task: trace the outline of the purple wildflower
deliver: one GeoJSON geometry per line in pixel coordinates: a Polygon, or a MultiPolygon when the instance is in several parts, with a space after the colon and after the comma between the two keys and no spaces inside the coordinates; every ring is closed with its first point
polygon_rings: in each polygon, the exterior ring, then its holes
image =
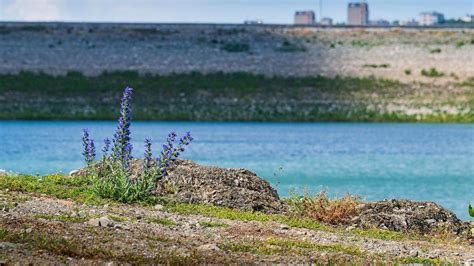
{"type": "Polygon", "coordinates": [[[151,147],[152,143],[150,139],[145,139],[145,145],[144,162],[144,166],[147,170],[151,168],[152,160],[152,154],[151,147]]]}
{"type": "Polygon", "coordinates": [[[82,153],[86,163],[89,165],[94,161],[95,157],[95,147],[94,142],[91,138],[90,140],[89,132],[87,129],[83,129],[83,135],[82,139],[83,147],[83,153],[82,153]]]}
{"type": "Polygon", "coordinates": [[[172,162],[176,161],[180,153],[184,151],[184,147],[190,143],[193,139],[190,133],[191,132],[187,132],[185,136],[181,137],[176,147],[173,146],[173,143],[176,139],[176,133],[173,132],[169,134],[165,144],[163,145],[163,149],[160,156],[157,160],[157,164],[159,176],[160,177],[166,174],[166,171],[172,162]]]}
{"type": "Polygon", "coordinates": [[[132,152],[132,146],[130,142],[130,131],[131,109],[131,97],[133,89],[127,86],[124,90],[122,99],[121,101],[120,116],[118,120],[118,125],[116,131],[114,135],[113,144],[114,142],[113,152],[112,156],[114,160],[119,160],[124,167],[128,169],[130,161],[132,158],[131,154],[132,152]]]}
{"type": "Polygon", "coordinates": [[[105,157],[108,155],[109,148],[110,150],[110,145],[111,143],[109,138],[105,138],[104,141],[104,146],[102,150],[104,158],[105,157]]]}

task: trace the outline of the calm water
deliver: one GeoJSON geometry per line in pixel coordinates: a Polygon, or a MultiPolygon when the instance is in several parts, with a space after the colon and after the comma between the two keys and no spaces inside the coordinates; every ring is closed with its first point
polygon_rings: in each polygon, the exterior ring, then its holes
{"type": "MultiPolygon", "coordinates": [[[[404,198],[435,201],[456,212],[460,218],[467,219],[466,205],[474,200],[474,125],[387,124],[334,123],[231,123],[135,122],[132,127],[135,156],[143,153],[142,140],[147,137],[152,138],[159,147],[169,131],[174,130],[180,134],[190,129],[196,140],[184,154],[184,158],[192,159],[202,164],[251,169],[277,187],[281,195],[285,196],[292,190],[300,192],[326,190],[333,195],[341,196],[346,192],[362,195],[368,200],[377,200],[387,198],[404,198]]],[[[83,166],[81,155],[81,128],[88,128],[95,139],[100,140],[113,134],[115,122],[0,122],[0,169],[32,174],[43,174],[55,172],[66,172],[83,166]]]]}

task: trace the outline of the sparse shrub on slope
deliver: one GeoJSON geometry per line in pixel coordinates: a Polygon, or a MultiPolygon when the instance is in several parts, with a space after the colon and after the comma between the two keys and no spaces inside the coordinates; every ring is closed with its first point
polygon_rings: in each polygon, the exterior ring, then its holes
{"type": "Polygon", "coordinates": [[[239,43],[235,42],[237,43],[227,43],[222,46],[222,50],[229,52],[248,52],[250,49],[250,45],[246,43],[239,43]]]}
{"type": "Polygon", "coordinates": [[[153,158],[152,149],[151,150],[152,142],[148,139],[145,140],[145,152],[142,167],[136,178],[132,178],[131,160],[133,159],[132,154],[132,150],[130,126],[131,118],[131,103],[132,88],[127,87],[124,91],[121,103],[120,116],[115,134],[111,142],[107,137],[104,141],[103,156],[99,162],[95,162],[96,153],[94,141],[90,138],[89,133],[85,128],[83,132],[83,154],[87,167],[88,175],[92,177],[94,190],[95,193],[104,198],[111,198],[123,202],[130,203],[145,200],[156,186],[156,181],[165,175],[167,170],[185,148],[193,139],[189,132],[184,136],[180,138],[176,146],[175,144],[177,135],[173,132],[169,134],[158,158],[153,158]]]}
{"type": "Polygon", "coordinates": [[[336,225],[345,223],[356,214],[356,207],[361,203],[361,199],[357,196],[347,195],[340,199],[330,199],[325,192],[322,192],[313,197],[308,195],[302,196],[295,196],[288,199],[287,202],[294,213],[302,217],[309,217],[318,221],[328,224],[336,225]]]}
{"type": "Polygon", "coordinates": [[[421,71],[421,75],[423,76],[436,78],[434,77],[440,77],[444,76],[444,73],[439,71],[435,68],[430,68],[429,70],[424,69],[421,71]]]}

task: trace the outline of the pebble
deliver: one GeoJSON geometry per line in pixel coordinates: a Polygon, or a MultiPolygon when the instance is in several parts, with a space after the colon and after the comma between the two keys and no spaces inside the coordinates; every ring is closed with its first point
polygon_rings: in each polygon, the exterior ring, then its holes
{"type": "Polygon", "coordinates": [[[280,228],[284,230],[288,230],[291,228],[289,226],[285,224],[281,224],[280,227],[280,228]]]}
{"type": "Polygon", "coordinates": [[[409,256],[412,257],[418,257],[419,253],[418,254],[418,250],[412,250],[409,252],[409,256]]]}
{"type": "Polygon", "coordinates": [[[107,217],[102,217],[100,218],[92,219],[87,222],[90,225],[100,227],[113,227],[114,225],[113,221],[111,220],[107,217]]]}
{"type": "Polygon", "coordinates": [[[9,242],[0,242],[0,250],[5,250],[14,249],[16,246],[17,245],[9,242]]]}
{"type": "Polygon", "coordinates": [[[204,244],[206,245],[202,245],[197,248],[198,251],[205,252],[214,251],[218,251],[222,250],[216,245],[214,244],[204,244]]]}
{"type": "Polygon", "coordinates": [[[76,169],[77,170],[73,170],[69,172],[69,176],[72,176],[78,173],[80,171],[76,169]]]}

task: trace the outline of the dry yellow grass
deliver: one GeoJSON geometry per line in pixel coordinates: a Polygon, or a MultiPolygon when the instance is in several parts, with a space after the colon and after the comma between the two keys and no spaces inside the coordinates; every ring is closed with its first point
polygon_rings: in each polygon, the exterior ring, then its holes
{"type": "Polygon", "coordinates": [[[327,195],[327,193],[323,191],[312,197],[308,195],[290,198],[287,201],[291,207],[293,212],[297,215],[308,217],[327,224],[336,225],[343,224],[356,214],[356,208],[361,202],[360,197],[347,194],[343,197],[339,199],[330,199],[327,195]]]}

